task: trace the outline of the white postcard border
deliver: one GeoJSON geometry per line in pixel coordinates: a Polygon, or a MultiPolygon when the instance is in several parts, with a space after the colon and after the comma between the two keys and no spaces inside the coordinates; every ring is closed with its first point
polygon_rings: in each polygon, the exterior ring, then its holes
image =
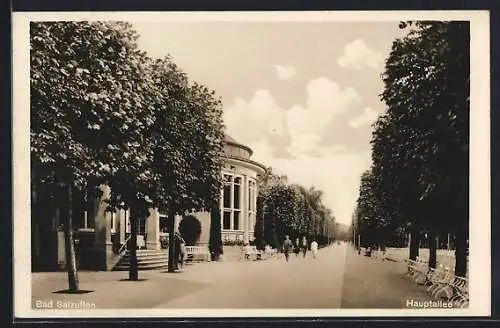
{"type": "Polygon", "coordinates": [[[490,180],[490,126],[489,13],[485,11],[372,11],[347,12],[327,12],[179,12],[175,13],[153,12],[14,12],[12,17],[13,35],[13,168],[13,235],[14,317],[35,318],[83,317],[87,318],[120,317],[176,317],[181,318],[204,317],[323,317],[436,316],[489,316],[491,309],[491,281],[490,180]],[[274,310],[262,309],[252,310],[154,309],[134,309],[58,310],[31,310],[30,192],[29,95],[30,91],[29,82],[30,63],[29,58],[29,21],[104,20],[198,22],[216,21],[251,22],[314,22],[318,21],[347,22],[371,22],[417,20],[470,20],[471,48],[471,79],[470,162],[470,305],[468,309],[343,309],[321,310],[312,309],[274,310]]]}

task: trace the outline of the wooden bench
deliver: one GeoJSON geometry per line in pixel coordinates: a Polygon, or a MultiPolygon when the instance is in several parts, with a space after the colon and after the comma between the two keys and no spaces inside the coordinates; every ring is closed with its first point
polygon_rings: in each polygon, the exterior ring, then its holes
{"type": "Polygon", "coordinates": [[[271,258],[276,257],[277,253],[277,249],[272,248],[268,246],[266,246],[264,252],[264,254],[266,258],[271,258]]]}
{"type": "Polygon", "coordinates": [[[145,249],[146,247],[145,239],[144,235],[137,235],[137,249],[145,249]]]}
{"type": "Polygon", "coordinates": [[[256,246],[243,246],[241,256],[242,254],[241,258],[245,260],[249,260],[253,258],[251,257],[255,257],[255,260],[261,259],[262,257],[262,252],[259,250],[257,250],[256,246]]]}
{"type": "Polygon", "coordinates": [[[191,261],[210,261],[211,259],[210,252],[207,246],[187,246],[185,247],[186,251],[186,260],[191,261]]]}
{"type": "Polygon", "coordinates": [[[451,284],[453,291],[452,295],[447,299],[453,302],[461,308],[466,308],[469,304],[468,279],[463,277],[454,276],[454,280],[451,284]]]}
{"type": "Polygon", "coordinates": [[[406,261],[408,264],[408,268],[407,275],[413,279],[415,281],[420,284],[424,284],[427,280],[427,264],[424,262],[417,259],[416,261],[407,259],[406,261]]]}
{"type": "Polygon", "coordinates": [[[419,261],[405,260],[408,264],[408,271],[407,275],[421,285],[425,285],[433,298],[438,300],[443,299],[450,302],[453,302],[455,306],[462,308],[468,306],[469,302],[468,283],[468,279],[466,278],[456,276],[453,269],[449,267],[444,267],[440,265],[436,268],[428,268],[428,263],[423,261],[419,261]]]}

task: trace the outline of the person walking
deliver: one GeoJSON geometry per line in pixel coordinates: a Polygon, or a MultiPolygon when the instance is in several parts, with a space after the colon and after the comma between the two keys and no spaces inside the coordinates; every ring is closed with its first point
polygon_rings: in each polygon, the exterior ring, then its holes
{"type": "Polygon", "coordinates": [[[297,238],[296,239],[294,247],[294,252],[296,255],[296,257],[298,257],[300,252],[300,240],[301,239],[297,238]]]}
{"type": "Polygon", "coordinates": [[[289,254],[293,247],[292,241],[290,240],[288,235],[286,235],[285,238],[283,245],[283,250],[285,257],[287,263],[289,260],[289,254]]]}
{"type": "Polygon", "coordinates": [[[311,243],[311,250],[313,258],[316,259],[318,250],[318,244],[314,239],[311,243]]]}
{"type": "Polygon", "coordinates": [[[174,246],[175,254],[175,267],[177,272],[182,272],[183,267],[184,263],[185,249],[185,242],[181,235],[177,233],[174,233],[174,242],[175,248],[174,246]]]}
{"type": "Polygon", "coordinates": [[[186,255],[186,245],[185,240],[181,237],[179,236],[179,258],[179,270],[182,272],[184,269],[184,263],[186,255]]]}
{"type": "Polygon", "coordinates": [[[306,237],[304,236],[303,235],[301,246],[303,254],[303,258],[307,257],[306,256],[308,246],[306,237]]]}

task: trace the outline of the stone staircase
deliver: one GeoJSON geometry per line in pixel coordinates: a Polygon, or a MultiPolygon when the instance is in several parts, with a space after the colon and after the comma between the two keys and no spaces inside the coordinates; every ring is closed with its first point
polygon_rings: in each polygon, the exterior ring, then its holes
{"type": "MultiPolygon", "coordinates": [[[[138,270],[151,270],[166,269],[168,266],[168,255],[166,250],[137,250],[137,256],[138,270]]],[[[112,271],[128,271],[130,263],[130,252],[128,249],[123,256],[114,267],[112,271]]]]}

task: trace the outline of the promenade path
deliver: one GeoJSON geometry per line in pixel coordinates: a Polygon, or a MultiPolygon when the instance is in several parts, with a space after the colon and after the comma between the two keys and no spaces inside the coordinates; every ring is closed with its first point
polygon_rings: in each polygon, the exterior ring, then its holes
{"type": "Polygon", "coordinates": [[[405,275],[407,271],[406,263],[400,262],[384,261],[379,258],[369,257],[361,255],[351,247],[348,247],[346,252],[345,271],[342,293],[342,308],[371,308],[375,309],[390,308],[405,308],[407,300],[424,300],[426,301],[430,299],[428,292],[423,288],[414,283],[410,278],[405,275]]]}
{"type": "MultiPolygon", "coordinates": [[[[309,251],[305,258],[291,254],[290,261],[286,262],[283,255],[278,255],[278,258],[265,261],[231,262],[220,263],[220,270],[210,272],[200,279],[211,284],[207,288],[172,301],[160,304],[156,307],[175,307],[182,308],[189,307],[212,308],[289,308],[339,308],[341,303],[342,282],[343,282],[346,247],[342,246],[324,248],[320,250],[316,259],[312,259],[312,255],[309,251]]],[[[189,273],[181,279],[190,279],[189,273]]]]}
{"type": "Polygon", "coordinates": [[[427,298],[426,292],[404,277],[404,266],[400,263],[387,262],[358,255],[347,243],[320,249],[318,259],[313,259],[309,251],[305,259],[292,254],[289,263],[285,262],[283,254],[265,261],[235,261],[202,263],[186,266],[184,273],[168,273],[164,271],[141,271],[138,277],[144,280],[136,282],[124,281],[128,276],[128,272],[79,272],[80,289],[93,291],[85,294],[73,295],[53,293],[67,288],[67,276],[64,272],[40,273],[32,273],[32,302],[43,301],[71,300],[77,302],[81,300],[94,303],[97,308],[164,308],[249,309],[264,308],[299,309],[314,308],[318,309],[351,308],[402,308],[406,298],[427,298]]]}

